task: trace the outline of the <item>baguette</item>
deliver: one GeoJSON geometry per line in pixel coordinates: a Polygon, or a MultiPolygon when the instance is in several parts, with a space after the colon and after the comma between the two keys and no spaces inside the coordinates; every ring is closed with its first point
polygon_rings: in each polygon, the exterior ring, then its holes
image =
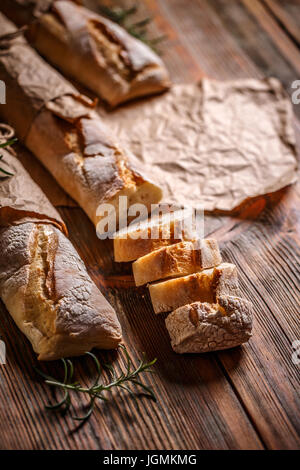
{"type": "Polygon", "coordinates": [[[171,344],[174,351],[178,353],[202,353],[230,348],[240,345],[248,341],[252,335],[252,304],[247,300],[237,297],[220,295],[217,304],[213,304],[197,302],[181,307],[169,314],[165,321],[171,340],[171,344]]]}
{"type": "MultiPolygon", "coordinates": [[[[10,38],[6,37],[0,39],[0,76],[6,84],[7,92],[7,104],[0,105],[0,115],[15,128],[18,135],[26,145],[44,165],[68,194],[76,200],[96,226],[100,227],[100,222],[105,216],[97,211],[99,204],[110,204],[119,213],[119,196],[127,196],[129,205],[141,202],[149,209],[152,203],[158,203],[163,195],[161,189],[141,176],[137,170],[133,169],[129,161],[128,153],[118,146],[98,115],[93,108],[94,104],[90,99],[82,95],[58,73],[41,59],[22,37],[10,38]]],[[[0,28],[3,34],[13,33],[17,28],[0,13],[0,28]]],[[[105,229],[99,228],[100,235],[105,229]]]]}
{"type": "Polygon", "coordinates": [[[0,296],[17,325],[30,341],[40,360],[52,360],[64,357],[81,355],[93,348],[115,349],[121,340],[121,328],[114,310],[106,300],[89,276],[83,262],[64,233],[66,229],[59,215],[36,184],[31,179],[18,160],[9,151],[1,150],[1,165],[4,169],[13,173],[13,177],[1,178],[0,184],[0,296]]]}
{"type": "Polygon", "coordinates": [[[213,239],[205,239],[197,242],[182,242],[168,246],[163,247],[136,260],[132,265],[135,282],[137,286],[161,279],[172,277],[176,277],[188,275],[206,269],[219,265],[222,261],[217,241],[213,239]]]}
{"type": "Polygon", "coordinates": [[[27,36],[30,42],[43,56],[64,73],[80,82],[113,106],[138,97],[160,92],[170,87],[170,80],[166,69],[160,58],[146,45],[129,34],[121,27],[109,20],[83,7],[78,6],[71,1],[59,0],[46,1],[44,7],[39,0],[1,0],[1,8],[4,13],[20,25],[26,24],[38,17],[38,20],[29,26],[27,36]]]}
{"type": "Polygon", "coordinates": [[[219,296],[229,295],[238,296],[239,291],[238,284],[237,271],[235,265],[228,263],[222,263],[217,267],[187,276],[152,284],[149,287],[150,295],[153,307],[155,313],[159,313],[172,311],[180,307],[197,301],[212,304],[217,303],[219,296]]]}
{"type": "Polygon", "coordinates": [[[151,219],[137,225],[132,225],[127,228],[116,233],[114,237],[114,259],[118,262],[124,262],[133,261],[165,246],[176,244],[184,240],[194,240],[196,236],[194,227],[190,227],[185,224],[185,216],[184,211],[176,211],[165,215],[151,219]]]}

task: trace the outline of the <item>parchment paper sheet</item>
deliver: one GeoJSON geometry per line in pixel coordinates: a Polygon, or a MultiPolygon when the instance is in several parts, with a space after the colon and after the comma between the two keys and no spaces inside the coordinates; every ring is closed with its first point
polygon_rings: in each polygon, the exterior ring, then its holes
{"type": "Polygon", "coordinates": [[[209,211],[216,210],[231,211],[247,199],[275,191],[295,181],[297,165],[292,106],[280,82],[272,78],[263,80],[247,79],[225,82],[204,79],[197,85],[175,85],[171,91],[160,96],[134,103],[112,112],[100,111],[105,118],[108,125],[122,143],[129,147],[138,160],[137,165],[156,182],[160,184],[164,191],[164,202],[180,204],[204,204],[204,208],[209,211]]]}
{"type": "MultiPolygon", "coordinates": [[[[167,93],[130,104],[111,112],[107,112],[102,108],[97,109],[116,136],[116,140],[129,147],[134,155],[134,164],[164,188],[164,202],[196,205],[202,202],[206,210],[220,210],[231,211],[249,198],[275,191],[295,181],[297,168],[292,106],[280,83],[275,79],[258,80],[246,79],[227,82],[220,82],[204,79],[197,85],[176,85],[167,93]]],[[[53,179],[29,153],[19,151],[19,157],[36,182],[40,185],[55,206],[72,206],[77,205],[58,186],[53,179]]]]}

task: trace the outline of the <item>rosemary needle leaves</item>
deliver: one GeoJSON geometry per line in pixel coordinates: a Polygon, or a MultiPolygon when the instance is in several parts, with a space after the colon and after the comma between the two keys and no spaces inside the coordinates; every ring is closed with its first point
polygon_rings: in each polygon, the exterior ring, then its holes
{"type": "Polygon", "coordinates": [[[152,21],[152,17],[147,17],[135,23],[129,23],[128,19],[137,12],[138,6],[136,5],[129,8],[113,7],[109,7],[104,5],[98,4],[97,8],[100,13],[105,16],[112,21],[115,22],[125,28],[129,34],[145,43],[150,47],[157,53],[159,53],[156,46],[161,42],[166,39],[165,35],[161,36],[151,39],[148,38],[147,33],[147,28],[148,24],[152,21]]]}
{"type": "MultiPolygon", "coordinates": [[[[15,143],[17,140],[18,139],[14,138],[2,143],[0,143],[0,148],[3,148],[11,145],[15,143]]],[[[1,166],[0,169],[0,178],[4,178],[9,176],[13,176],[14,175],[6,170],[4,170],[1,166]]],[[[0,155],[0,161],[2,160],[3,156],[4,155],[0,155]]]]}
{"type": "Polygon", "coordinates": [[[155,364],[156,359],[150,362],[146,362],[144,357],[139,363],[138,368],[133,366],[131,359],[125,346],[120,345],[124,352],[126,360],[126,368],[125,372],[123,371],[118,375],[115,369],[112,365],[106,364],[102,366],[97,357],[92,352],[87,352],[86,355],[92,358],[96,367],[96,377],[92,384],[88,387],[84,387],[78,382],[74,380],[74,366],[72,361],[68,359],[62,359],[64,370],[64,375],[63,382],[45,374],[36,368],[37,373],[45,379],[45,383],[63,391],[63,395],[62,399],[53,404],[45,406],[50,410],[61,410],[65,412],[69,410],[72,405],[71,396],[71,392],[78,396],[83,394],[89,397],[88,411],[82,416],[72,416],[73,419],[79,421],[85,421],[92,415],[95,405],[97,399],[105,401],[109,399],[103,394],[118,388],[125,390],[136,399],[139,397],[138,389],[141,389],[143,395],[156,401],[155,395],[151,388],[142,383],[139,378],[140,374],[146,372],[153,372],[151,368],[155,364]],[[103,367],[109,373],[111,380],[109,383],[99,382],[103,372],[103,367]],[[132,385],[137,390],[133,390],[128,386],[132,385]]]}

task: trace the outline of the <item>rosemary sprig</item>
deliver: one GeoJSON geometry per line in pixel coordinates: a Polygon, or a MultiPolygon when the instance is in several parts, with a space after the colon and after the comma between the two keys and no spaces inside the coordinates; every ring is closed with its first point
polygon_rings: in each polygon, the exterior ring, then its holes
{"type": "Polygon", "coordinates": [[[155,395],[151,388],[142,383],[139,379],[140,374],[144,372],[152,372],[151,367],[155,364],[156,359],[150,362],[146,362],[144,357],[139,363],[138,367],[134,368],[131,359],[125,346],[119,346],[124,350],[126,361],[126,370],[122,372],[118,375],[114,367],[110,364],[104,364],[103,367],[97,357],[89,351],[85,354],[92,358],[96,368],[96,377],[91,386],[87,387],[82,386],[78,381],[74,381],[74,369],[73,362],[68,359],[62,359],[64,370],[64,377],[62,381],[47,375],[41,371],[35,368],[38,374],[44,378],[46,384],[54,387],[63,391],[63,398],[53,404],[45,405],[48,410],[57,410],[68,411],[72,405],[71,396],[72,392],[78,395],[83,394],[89,397],[88,411],[82,416],[72,416],[73,419],[79,421],[86,421],[92,414],[95,406],[96,398],[107,402],[108,398],[103,394],[118,388],[125,390],[136,399],[138,393],[127,385],[131,385],[141,388],[144,395],[156,401],[155,395]],[[111,377],[111,382],[107,383],[99,382],[103,373],[103,368],[106,369],[111,377]]]}
{"type": "Polygon", "coordinates": [[[111,7],[111,8],[107,6],[99,4],[98,8],[100,12],[101,13],[111,20],[121,25],[123,25],[127,18],[131,15],[135,14],[137,11],[137,7],[136,5],[132,7],[123,9],[124,8],[118,7],[111,7]]]}
{"type": "Polygon", "coordinates": [[[147,28],[148,24],[152,21],[152,17],[147,17],[137,22],[133,23],[129,23],[130,17],[136,13],[138,9],[138,5],[135,5],[129,8],[113,7],[109,7],[104,5],[98,4],[98,11],[112,21],[117,23],[126,29],[129,34],[145,43],[150,47],[157,53],[160,53],[156,46],[161,42],[166,39],[165,35],[150,39],[147,36],[147,28]]]}
{"type": "MultiPolygon", "coordinates": [[[[18,139],[14,138],[2,143],[0,143],[0,148],[4,148],[5,147],[10,146],[16,142],[17,140],[18,139]]],[[[1,166],[0,169],[0,173],[2,173],[0,176],[0,178],[4,178],[8,176],[13,176],[13,173],[11,173],[6,170],[4,170],[1,166]]],[[[3,156],[4,155],[0,155],[0,161],[2,160],[3,156]]]]}

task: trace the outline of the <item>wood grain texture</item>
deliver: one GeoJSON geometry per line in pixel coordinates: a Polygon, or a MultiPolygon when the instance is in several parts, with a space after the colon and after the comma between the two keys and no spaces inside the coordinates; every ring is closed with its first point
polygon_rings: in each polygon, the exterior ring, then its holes
{"type": "Polygon", "coordinates": [[[268,34],[278,49],[286,58],[297,72],[299,73],[300,69],[300,51],[288,37],[273,18],[268,14],[268,12],[262,3],[258,0],[243,0],[243,2],[247,8],[251,13],[257,21],[262,29],[268,34]]]}
{"type": "Polygon", "coordinates": [[[283,2],[279,0],[263,0],[264,6],[268,9],[270,14],[274,16],[274,18],[290,37],[296,42],[299,47],[300,45],[300,31],[299,27],[300,17],[300,4],[299,0],[286,0],[283,2]]]}
{"type": "MultiPolygon", "coordinates": [[[[157,357],[156,375],[145,376],[145,383],[153,386],[159,397],[158,404],[142,399],[137,407],[126,394],[120,393],[109,403],[100,405],[88,423],[75,431],[71,418],[45,412],[44,403],[51,398],[51,391],[40,382],[32,367],[37,361],[27,341],[17,329],[2,304],[0,304],[0,333],[7,346],[8,365],[0,367],[0,448],[19,449],[281,449],[300,448],[299,395],[299,366],[292,362],[292,341],[300,339],[299,322],[299,222],[300,184],[271,195],[254,200],[234,216],[206,216],[206,233],[215,236],[220,241],[224,258],[238,265],[242,293],[254,303],[255,321],[253,340],[243,347],[217,353],[192,356],[178,356],[172,352],[163,319],[154,315],[146,288],[133,288],[130,264],[120,265],[113,262],[111,241],[98,241],[92,224],[79,208],[61,208],[60,212],[67,223],[71,239],[84,260],[93,279],[116,309],[124,331],[124,340],[135,362],[144,350],[149,358],[157,357]]],[[[282,2],[267,0],[256,1],[199,0],[143,0],[138,19],[151,14],[156,18],[151,25],[151,35],[168,34],[168,41],[161,47],[174,82],[193,82],[205,75],[220,79],[274,75],[281,79],[290,94],[290,82],[299,77],[300,55],[294,30],[290,25],[293,2],[289,1],[286,9],[282,2]]],[[[92,364],[81,358],[75,360],[79,379],[86,383],[93,376],[92,364]]],[[[114,361],[118,366],[124,362],[123,354],[114,353],[98,354],[105,361],[114,361]]],[[[59,374],[60,362],[40,366],[46,371],[59,374]]],[[[293,22],[300,28],[299,16],[292,14],[293,22]]],[[[298,137],[300,128],[297,121],[296,126],[298,137]]],[[[294,106],[298,116],[300,106],[294,106]]]]}

